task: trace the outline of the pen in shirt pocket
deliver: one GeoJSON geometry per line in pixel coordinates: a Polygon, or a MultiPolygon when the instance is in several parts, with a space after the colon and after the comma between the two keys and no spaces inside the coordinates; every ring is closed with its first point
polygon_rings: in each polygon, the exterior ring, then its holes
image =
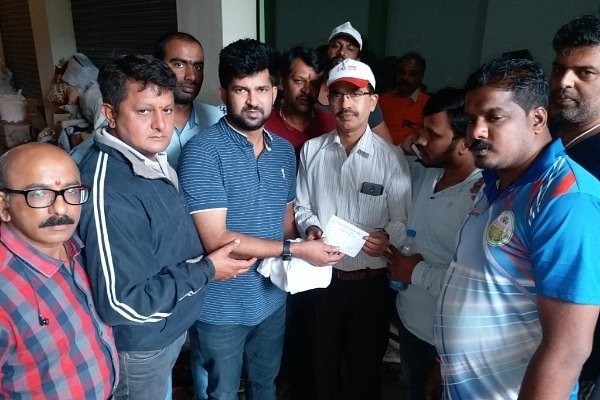
{"type": "Polygon", "coordinates": [[[284,168],[281,168],[281,170],[282,178],[285,179],[285,172],[284,168]]]}

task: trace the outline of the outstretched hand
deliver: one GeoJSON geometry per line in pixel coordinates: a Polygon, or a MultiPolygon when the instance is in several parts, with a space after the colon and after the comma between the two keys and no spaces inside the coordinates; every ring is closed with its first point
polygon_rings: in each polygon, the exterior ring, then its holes
{"type": "Polygon", "coordinates": [[[292,243],[292,253],[294,257],[299,257],[316,266],[330,266],[336,264],[344,257],[344,253],[340,252],[338,247],[333,246],[326,244],[322,239],[309,240],[302,242],[298,242],[292,243]]]}

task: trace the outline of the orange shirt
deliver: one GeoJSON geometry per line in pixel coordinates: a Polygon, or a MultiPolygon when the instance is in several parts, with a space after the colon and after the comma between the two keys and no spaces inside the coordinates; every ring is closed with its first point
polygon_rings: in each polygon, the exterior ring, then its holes
{"type": "Polygon", "coordinates": [[[416,101],[409,97],[400,97],[393,92],[387,92],[380,95],[378,103],[381,107],[386,124],[393,140],[394,145],[398,145],[413,131],[422,127],[423,120],[422,111],[425,104],[429,98],[429,95],[419,91],[417,96],[416,101]]]}

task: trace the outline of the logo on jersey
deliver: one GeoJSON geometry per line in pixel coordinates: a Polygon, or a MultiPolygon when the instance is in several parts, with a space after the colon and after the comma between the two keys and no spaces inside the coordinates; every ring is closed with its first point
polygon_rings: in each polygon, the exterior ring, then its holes
{"type": "Polygon", "coordinates": [[[512,237],[514,230],[514,214],[510,211],[503,211],[493,222],[490,226],[487,233],[487,240],[490,245],[495,246],[501,246],[509,242],[512,237]]]}

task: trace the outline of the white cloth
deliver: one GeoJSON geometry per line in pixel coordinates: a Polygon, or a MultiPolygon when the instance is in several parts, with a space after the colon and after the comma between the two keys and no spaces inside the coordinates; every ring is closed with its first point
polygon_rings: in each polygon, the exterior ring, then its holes
{"type": "MultiPolygon", "coordinates": [[[[266,278],[270,278],[271,282],[281,289],[292,294],[317,288],[324,288],[329,286],[332,276],[332,266],[317,267],[299,258],[292,257],[291,261],[283,261],[281,257],[264,258],[256,270],[266,278]]],[[[294,241],[302,241],[302,239],[297,239],[294,241]]]]}
{"type": "Polygon", "coordinates": [[[422,167],[422,163],[412,162],[410,166],[413,179],[413,201],[408,220],[407,229],[414,229],[417,233],[415,239],[415,250],[425,258],[415,268],[411,277],[412,283],[406,291],[399,292],[396,299],[396,305],[401,322],[412,334],[433,345],[433,324],[438,296],[446,274],[454,253],[456,232],[464,220],[473,201],[470,190],[481,177],[481,173],[477,169],[462,182],[435,193],[434,188],[443,175],[444,169],[422,167]]]}
{"type": "MultiPolygon", "coordinates": [[[[348,156],[335,131],[307,141],[301,151],[297,182],[297,197],[295,203],[295,219],[302,236],[310,225],[314,225],[323,229],[333,214],[369,233],[383,229],[389,234],[391,243],[398,245],[404,236],[411,193],[411,185],[409,167],[405,157],[383,139],[375,134],[368,127],[348,156]],[[379,196],[361,193],[362,183],[370,183],[383,186],[383,192],[379,196]]],[[[336,269],[352,271],[368,268],[386,268],[386,261],[380,257],[370,257],[361,250],[355,258],[345,257],[336,265],[336,269]]]]}

